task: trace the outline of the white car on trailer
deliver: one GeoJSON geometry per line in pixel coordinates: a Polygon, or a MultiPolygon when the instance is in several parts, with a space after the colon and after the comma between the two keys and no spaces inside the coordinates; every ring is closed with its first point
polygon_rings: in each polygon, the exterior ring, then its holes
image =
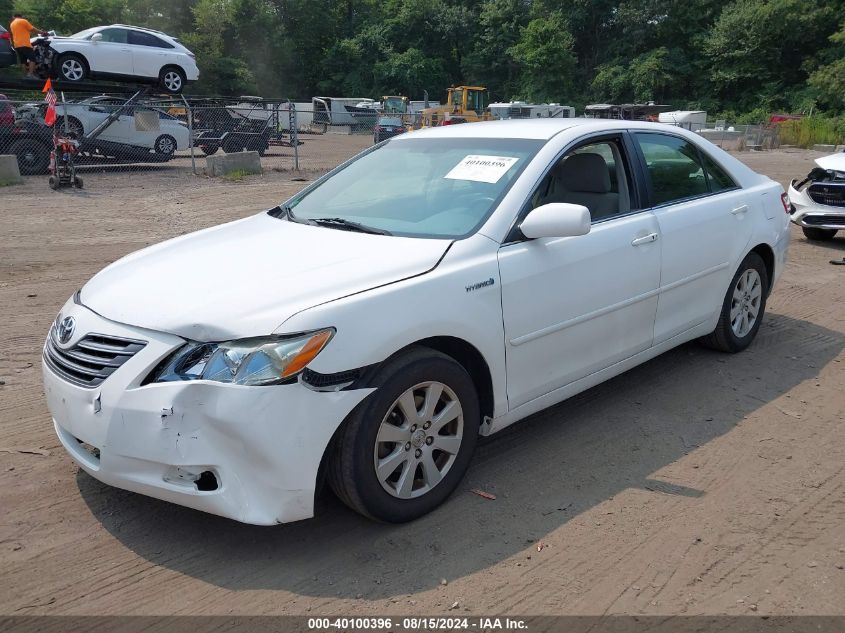
{"type": "Polygon", "coordinates": [[[121,24],[89,28],[68,37],[50,36],[50,44],[57,54],[56,66],[58,78],[65,82],[76,83],[98,78],[147,83],[157,83],[165,92],[173,94],[181,93],[187,83],[198,80],[199,73],[194,54],[177,39],[160,31],[121,24]]]}
{"type": "Polygon", "coordinates": [[[64,304],[45,342],[43,372],[47,400],[60,441],[85,472],[109,484],[249,523],[272,524],[311,518],[321,472],[343,501],[366,516],[396,522],[414,519],[438,506],[456,489],[468,466],[479,434],[488,435],[694,338],[729,353],[750,345],[763,319],[767,298],[785,265],[790,222],[782,187],[701,138],[681,128],[632,121],[544,119],[439,127],[396,137],[365,151],[270,211],[158,244],[121,259],[98,274],[64,304]]]}

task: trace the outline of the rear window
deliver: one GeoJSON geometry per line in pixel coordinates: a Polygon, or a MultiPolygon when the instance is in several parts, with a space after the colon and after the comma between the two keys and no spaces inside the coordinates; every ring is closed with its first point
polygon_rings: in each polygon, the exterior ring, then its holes
{"type": "Polygon", "coordinates": [[[379,120],[379,124],[383,126],[401,126],[402,122],[400,118],[396,117],[384,117],[379,120]]]}
{"type": "Polygon", "coordinates": [[[707,174],[711,192],[718,192],[730,189],[736,188],[737,185],[728,173],[702,150],[702,159],[705,171],[707,174]]]}
{"type": "Polygon", "coordinates": [[[172,45],[149,33],[138,31],[129,31],[129,44],[160,48],[166,48],[170,49],[174,48],[172,45]]]}

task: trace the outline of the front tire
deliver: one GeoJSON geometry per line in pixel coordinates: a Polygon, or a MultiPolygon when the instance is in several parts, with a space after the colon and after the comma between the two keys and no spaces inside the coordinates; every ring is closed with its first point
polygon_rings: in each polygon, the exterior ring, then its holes
{"type": "Polygon", "coordinates": [[[480,419],[478,397],[472,379],[463,367],[450,357],[426,348],[413,348],[407,352],[388,360],[371,381],[378,388],[352,411],[340,430],[330,457],[328,476],[330,486],[344,503],[361,514],[381,521],[397,523],[411,521],[431,511],[442,503],[456,488],[465,474],[477,441],[480,419]]]}
{"type": "Polygon", "coordinates": [[[806,238],[813,241],[828,241],[833,239],[837,232],[837,229],[827,229],[811,227],[802,227],[802,230],[806,238]]]}
{"type": "Polygon", "coordinates": [[[83,57],[75,53],[67,53],[60,57],[58,63],[58,75],[61,80],[73,83],[81,82],[85,80],[90,72],[87,63],[83,57]]]}
{"type": "Polygon", "coordinates": [[[700,340],[705,346],[725,352],[735,353],[743,350],[749,346],[757,334],[764,315],[770,280],[765,264],[757,253],[752,252],[748,254],[739,267],[730,284],[724,299],[718,323],[714,331],[700,340]]]}

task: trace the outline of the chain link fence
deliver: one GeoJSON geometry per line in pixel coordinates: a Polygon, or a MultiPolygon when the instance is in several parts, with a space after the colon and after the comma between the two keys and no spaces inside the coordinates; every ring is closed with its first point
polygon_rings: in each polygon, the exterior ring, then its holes
{"type": "Polygon", "coordinates": [[[733,151],[769,150],[776,149],[780,146],[779,129],[778,125],[751,124],[747,125],[732,125],[723,120],[696,126],[692,130],[723,149],[733,151]]]}
{"type": "Polygon", "coordinates": [[[68,140],[58,152],[71,152],[78,173],[119,172],[131,177],[153,170],[189,175],[206,174],[206,157],[250,151],[258,153],[262,170],[289,171],[327,171],[373,144],[377,117],[375,112],[358,114],[348,123],[339,124],[321,119],[321,113],[313,111],[312,104],[253,98],[228,99],[222,98],[166,98],[102,94],[93,96],[63,94],[56,106],[56,121],[52,127],[45,123],[48,107],[40,95],[34,98],[0,96],[0,154],[11,154],[17,157],[21,173],[25,175],[47,175],[51,169],[51,154],[58,143],[68,140]]]}
{"type": "MultiPolygon", "coordinates": [[[[56,108],[57,120],[52,128],[45,124],[47,105],[39,93],[0,96],[0,154],[16,155],[22,175],[47,175],[51,169],[51,155],[58,139],[69,138],[75,142],[63,145],[57,154],[71,152],[77,173],[112,173],[139,178],[154,170],[175,178],[206,174],[207,157],[248,151],[258,153],[262,171],[320,172],[329,170],[378,141],[419,125],[413,115],[386,114],[335,99],[315,98],[312,103],[262,99],[255,97],[226,98],[154,97],[142,91],[136,94],[62,94],[56,108]]],[[[724,149],[733,151],[773,149],[779,147],[778,126],[728,124],[725,120],[708,123],[683,125],[724,149]]]]}

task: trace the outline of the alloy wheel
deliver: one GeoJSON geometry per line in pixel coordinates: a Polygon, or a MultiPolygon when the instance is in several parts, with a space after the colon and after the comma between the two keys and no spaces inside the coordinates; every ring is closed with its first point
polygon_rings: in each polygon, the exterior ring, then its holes
{"type": "Polygon", "coordinates": [[[157,142],[156,151],[160,154],[168,156],[175,152],[175,146],[172,139],[166,136],[162,136],[157,142]]]}
{"type": "Polygon", "coordinates": [[[64,61],[61,66],[62,75],[69,81],[80,81],[84,76],[84,68],[78,60],[73,58],[69,58],[64,61]]]}
{"type": "Polygon", "coordinates": [[[177,92],[181,89],[182,85],[182,79],[179,73],[175,71],[169,71],[164,74],[163,83],[166,89],[171,92],[177,92]]]}
{"type": "Polygon", "coordinates": [[[417,498],[427,493],[441,482],[452,467],[460,449],[463,437],[464,425],[463,409],[454,391],[442,383],[433,381],[418,384],[402,393],[391,406],[382,421],[377,432],[374,450],[374,466],[377,478],[381,485],[390,495],[402,499],[417,498]]]}
{"type": "Polygon", "coordinates": [[[743,338],[751,331],[757,320],[760,310],[762,295],[762,283],[759,273],[753,269],[747,269],[739,278],[734,288],[731,304],[730,319],[732,331],[739,338],[743,338]]]}

